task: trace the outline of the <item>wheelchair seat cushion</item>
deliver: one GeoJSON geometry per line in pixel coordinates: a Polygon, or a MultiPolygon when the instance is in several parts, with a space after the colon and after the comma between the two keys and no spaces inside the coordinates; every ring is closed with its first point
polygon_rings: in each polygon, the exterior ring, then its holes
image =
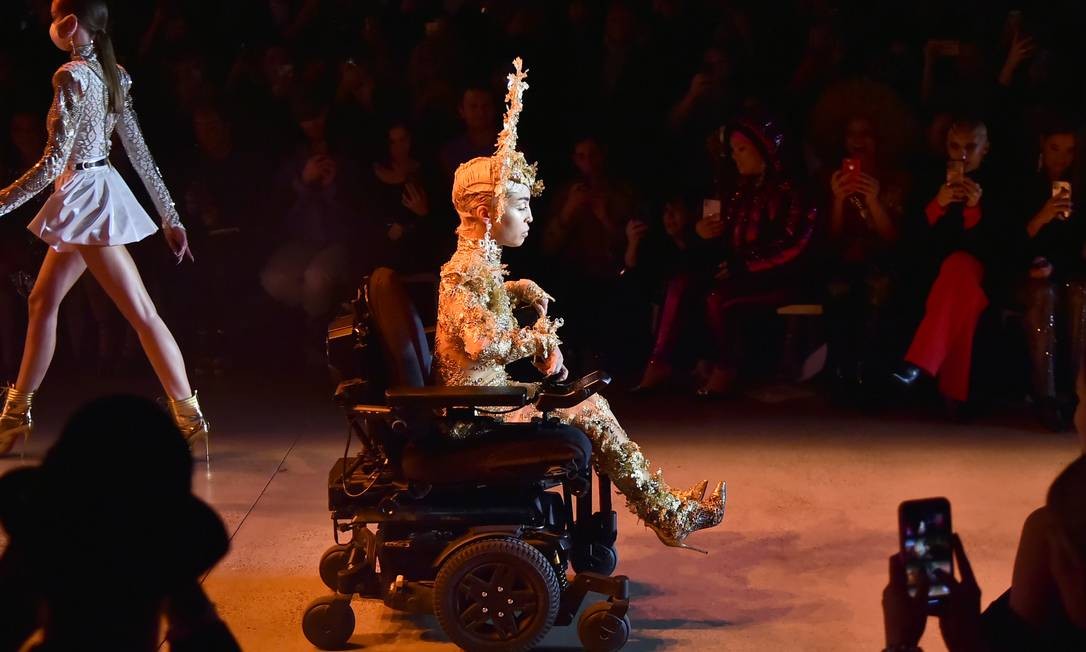
{"type": "Polygon", "coordinates": [[[461,484],[516,485],[530,484],[554,475],[587,469],[591,459],[591,444],[582,431],[569,426],[532,423],[501,424],[466,439],[434,439],[412,442],[405,448],[402,459],[402,469],[407,480],[437,485],[461,484]]]}

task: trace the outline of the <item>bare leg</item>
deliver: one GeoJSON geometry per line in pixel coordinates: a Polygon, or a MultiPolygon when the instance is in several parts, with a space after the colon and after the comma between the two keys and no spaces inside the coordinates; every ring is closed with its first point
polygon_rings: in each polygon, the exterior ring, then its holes
{"type": "Polygon", "coordinates": [[[29,298],[29,314],[27,334],[20,370],[15,387],[22,392],[35,392],[43,381],[54,355],[56,344],[57,318],[61,302],[86,269],[84,261],[78,252],[59,252],[49,249],[29,298]]]}
{"type": "Polygon", "coordinates": [[[177,401],[193,396],[181,352],[173,336],[159,315],[147,292],[134,262],[125,246],[110,246],[106,247],[85,246],[79,248],[88,269],[136,332],[146,355],[169,398],[177,401]]]}

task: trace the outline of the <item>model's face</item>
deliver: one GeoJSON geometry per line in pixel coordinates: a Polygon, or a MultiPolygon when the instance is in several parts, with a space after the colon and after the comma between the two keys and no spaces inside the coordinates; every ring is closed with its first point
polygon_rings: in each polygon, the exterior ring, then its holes
{"type": "Polygon", "coordinates": [[[599,144],[593,140],[584,140],[575,146],[573,155],[574,163],[581,174],[586,177],[593,177],[598,175],[602,171],[604,164],[604,154],[599,144]]]}
{"type": "Polygon", "coordinates": [[[51,5],[50,11],[52,20],[49,30],[50,37],[55,46],[63,51],[71,51],[71,46],[72,38],[79,26],[77,18],[74,15],[65,13],[60,6],[60,0],[54,0],[51,5]]]}
{"type": "Polygon", "coordinates": [[[766,164],[762,156],[752,141],[740,132],[733,132],[730,137],[731,156],[741,176],[758,176],[764,173],[766,164]]]}
{"type": "Polygon", "coordinates": [[[972,129],[956,127],[949,131],[947,137],[947,153],[950,160],[965,162],[964,168],[966,172],[972,172],[979,168],[990,148],[988,138],[987,128],[983,125],[978,125],[972,129]]]}
{"type": "Polygon", "coordinates": [[[492,224],[491,236],[499,245],[507,247],[517,247],[522,246],[528,236],[533,218],[530,206],[531,195],[527,186],[516,184],[513,189],[506,197],[506,210],[500,221],[492,224]]]}
{"type": "Polygon", "coordinates": [[[467,90],[463,96],[460,109],[460,114],[469,130],[480,130],[493,127],[495,118],[494,105],[489,93],[479,90],[467,90]]]}
{"type": "Polygon", "coordinates": [[[1043,139],[1041,148],[1042,162],[1045,171],[1053,178],[1058,178],[1064,176],[1073,164],[1075,156],[1075,136],[1071,133],[1051,134],[1043,139]]]}
{"type": "Polygon", "coordinates": [[[389,150],[390,158],[394,161],[405,161],[410,158],[412,142],[410,131],[400,125],[389,130],[389,150]]]}
{"type": "Polygon", "coordinates": [[[846,127],[845,142],[845,148],[850,157],[868,160],[873,159],[876,149],[876,142],[872,125],[868,119],[852,119],[846,127]]]}

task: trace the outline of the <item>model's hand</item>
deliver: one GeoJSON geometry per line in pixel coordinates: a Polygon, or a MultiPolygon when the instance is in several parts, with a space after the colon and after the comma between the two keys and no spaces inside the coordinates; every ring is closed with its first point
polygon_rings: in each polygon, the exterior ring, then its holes
{"type": "Polygon", "coordinates": [[[882,600],[886,641],[887,647],[902,646],[916,646],[920,640],[926,627],[929,581],[925,572],[920,572],[920,580],[914,596],[909,596],[904,560],[899,552],[889,558],[889,581],[883,592],[882,600]]]}
{"type": "Polygon", "coordinates": [[[535,367],[546,376],[556,375],[564,369],[564,358],[560,348],[556,346],[551,351],[549,356],[542,360],[538,359],[534,362],[535,367]]]}
{"type": "Polygon", "coordinates": [[[195,261],[193,253],[188,243],[186,228],[179,226],[164,226],[164,234],[168,245],[175,256],[177,264],[181,264],[186,256],[191,262],[195,261]]]}

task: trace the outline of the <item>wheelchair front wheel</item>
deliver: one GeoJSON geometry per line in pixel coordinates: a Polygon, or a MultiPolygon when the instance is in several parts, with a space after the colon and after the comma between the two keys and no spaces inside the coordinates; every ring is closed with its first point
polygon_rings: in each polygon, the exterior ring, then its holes
{"type": "Polygon", "coordinates": [[[533,648],[542,640],[556,619],[560,600],[558,580],[551,562],[537,549],[519,539],[501,538],[484,540],[469,544],[457,552],[441,567],[434,584],[434,611],[442,628],[451,641],[464,649],[481,652],[516,652],[533,648]]]}
{"type": "Polygon", "coordinates": [[[578,636],[586,652],[614,652],[622,648],[628,640],[631,629],[631,623],[627,615],[619,617],[611,613],[611,604],[607,602],[600,602],[591,605],[584,611],[578,623],[578,636]]]}
{"type": "Polygon", "coordinates": [[[308,641],[321,650],[336,650],[343,649],[353,634],[356,622],[354,613],[349,600],[342,597],[333,595],[319,598],[310,603],[304,613],[302,623],[303,633],[308,641]]]}

